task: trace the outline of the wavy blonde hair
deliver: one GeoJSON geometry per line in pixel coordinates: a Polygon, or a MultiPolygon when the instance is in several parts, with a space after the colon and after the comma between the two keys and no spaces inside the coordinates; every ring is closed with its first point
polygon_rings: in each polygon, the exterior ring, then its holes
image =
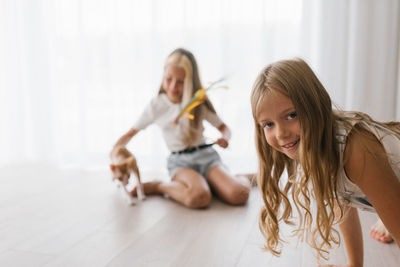
{"type": "MultiPolygon", "coordinates": [[[[164,71],[167,66],[172,65],[178,67],[183,68],[185,72],[184,87],[182,99],[182,103],[185,105],[191,100],[197,90],[203,88],[200,78],[198,67],[197,63],[195,58],[191,52],[187,50],[182,48],[178,48],[173,51],[167,58],[164,65],[164,71]]],[[[201,122],[201,117],[202,109],[206,108],[215,113],[215,110],[210,100],[209,100],[207,96],[205,102],[195,108],[192,112],[194,116],[193,121],[184,116],[181,119],[180,125],[183,129],[184,135],[184,142],[188,147],[191,146],[196,138],[196,133],[195,129],[197,129],[201,122]]],[[[164,87],[162,82],[158,94],[165,93],[164,87]]]]}
{"type": "Polygon", "coordinates": [[[279,231],[279,223],[283,221],[288,224],[294,224],[292,220],[292,206],[289,199],[290,195],[299,216],[298,227],[295,232],[301,240],[305,240],[317,251],[318,257],[328,258],[329,250],[333,244],[339,244],[340,238],[338,231],[334,229],[333,225],[343,218],[344,208],[339,202],[337,192],[337,179],[339,171],[343,168],[346,158],[341,163],[339,152],[339,143],[335,136],[338,127],[344,128],[347,133],[357,132],[371,139],[369,132],[360,122],[364,121],[372,125],[377,125],[391,129],[396,136],[400,137],[400,124],[396,122],[383,123],[375,121],[365,114],[360,112],[333,111],[331,100],[328,93],[307,63],[301,59],[277,61],[265,67],[258,76],[254,84],[251,96],[252,111],[255,124],[255,134],[256,148],[259,160],[259,169],[257,177],[258,186],[262,193],[264,205],[260,213],[259,227],[266,240],[265,248],[275,255],[280,255],[281,251],[279,246],[282,242],[279,231]],[[301,129],[299,151],[299,160],[293,160],[272,148],[266,141],[263,130],[257,119],[263,98],[271,91],[276,91],[291,99],[297,114],[301,129]],[[285,168],[288,174],[288,182],[282,186],[282,175],[285,168]],[[311,211],[312,198],[316,204],[316,209],[314,217],[311,211]],[[335,217],[334,205],[339,207],[340,215],[335,217]]]}

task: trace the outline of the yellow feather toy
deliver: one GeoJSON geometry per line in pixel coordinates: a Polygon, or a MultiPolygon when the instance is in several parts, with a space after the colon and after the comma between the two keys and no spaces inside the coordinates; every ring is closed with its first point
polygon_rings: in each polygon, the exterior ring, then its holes
{"type": "Polygon", "coordinates": [[[225,79],[221,79],[211,84],[206,89],[202,88],[197,90],[193,97],[189,102],[181,111],[175,119],[174,122],[175,125],[179,123],[179,119],[185,114],[189,119],[194,119],[194,115],[189,112],[201,104],[206,100],[206,91],[211,90],[209,89],[224,88],[229,88],[226,86],[219,86],[215,87],[216,84],[224,80],[225,79]]]}

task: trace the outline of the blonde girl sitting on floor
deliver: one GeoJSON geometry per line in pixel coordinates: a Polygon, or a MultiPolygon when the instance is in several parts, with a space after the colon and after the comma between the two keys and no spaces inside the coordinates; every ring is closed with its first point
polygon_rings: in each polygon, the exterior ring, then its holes
{"type": "MultiPolygon", "coordinates": [[[[209,99],[193,110],[194,120],[182,117],[178,125],[174,125],[174,120],[182,109],[190,100],[198,89],[203,88],[200,78],[196,61],[192,53],[187,50],[180,48],[173,51],[166,60],[164,68],[164,74],[158,95],[151,100],[131,129],[118,140],[114,147],[125,146],[137,133],[153,123],[157,124],[161,128],[165,142],[171,153],[168,158],[168,170],[171,178],[169,182],[154,181],[143,184],[145,195],[156,194],[167,195],[176,201],[190,208],[204,208],[210,204],[212,192],[224,202],[233,205],[241,205],[246,203],[249,195],[250,183],[246,177],[238,176],[232,176],[223,165],[219,155],[212,147],[205,144],[205,139],[203,135],[203,120],[207,120],[220,131],[222,136],[214,143],[225,149],[228,145],[231,134],[229,129],[216,113],[212,104],[209,99]]],[[[132,194],[137,193],[134,188],[132,194]]]]}
{"type": "Polygon", "coordinates": [[[279,256],[281,239],[279,222],[288,223],[292,217],[293,205],[299,214],[298,229],[297,234],[308,242],[318,252],[318,256],[326,256],[333,244],[339,244],[339,234],[333,227],[338,222],[346,247],[349,264],[341,266],[363,266],[363,241],[357,208],[376,211],[396,243],[400,245],[400,123],[396,122],[383,123],[375,121],[365,114],[358,112],[349,112],[333,111],[330,97],[310,67],[301,59],[278,61],[263,69],[257,78],[252,91],[251,102],[255,125],[256,145],[259,161],[258,185],[262,193],[264,204],[260,218],[260,228],[266,239],[266,249],[279,256]],[[288,181],[283,184],[281,178],[285,169],[288,174],[288,181]],[[310,208],[315,200],[315,210],[310,208]]]}

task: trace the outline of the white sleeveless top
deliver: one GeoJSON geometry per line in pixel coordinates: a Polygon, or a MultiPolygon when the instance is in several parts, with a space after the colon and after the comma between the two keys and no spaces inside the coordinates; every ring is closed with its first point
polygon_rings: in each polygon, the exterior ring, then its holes
{"type": "MultiPolygon", "coordinates": [[[[388,155],[389,162],[396,176],[400,181],[400,141],[391,130],[378,125],[371,125],[369,122],[363,121],[361,123],[372,133],[379,139],[388,155]]],[[[338,178],[338,195],[343,204],[369,211],[375,212],[375,210],[361,189],[348,178],[343,167],[339,173],[338,178]]],[[[340,158],[341,166],[344,166],[343,161],[345,148],[347,141],[347,136],[349,132],[342,128],[338,129],[336,137],[339,142],[340,158]]]]}

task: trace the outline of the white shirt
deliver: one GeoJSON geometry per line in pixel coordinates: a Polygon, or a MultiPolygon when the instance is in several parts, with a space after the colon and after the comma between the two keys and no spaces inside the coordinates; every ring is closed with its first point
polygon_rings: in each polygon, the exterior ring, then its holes
{"type": "MultiPolygon", "coordinates": [[[[133,124],[132,128],[136,130],[142,130],[153,123],[157,124],[162,130],[163,136],[168,148],[171,151],[179,151],[188,147],[183,142],[182,124],[175,125],[173,122],[184,106],[181,102],[177,104],[173,103],[167,98],[166,94],[162,93],[153,98],[146,107],[137,121],[133,124]]],[[[201,115],[201,122],[196,132],[197,137],[192,146],[197,146],[205,143],[203,133],[204,129],[203,120],[207,120],[212,125],[217,128],[223,123],[216,113],[214,113],[206,108],[203,108],[203,111],[201,115]]],[[[202,108],[199,106],[195,108],[202,108]]]]}

